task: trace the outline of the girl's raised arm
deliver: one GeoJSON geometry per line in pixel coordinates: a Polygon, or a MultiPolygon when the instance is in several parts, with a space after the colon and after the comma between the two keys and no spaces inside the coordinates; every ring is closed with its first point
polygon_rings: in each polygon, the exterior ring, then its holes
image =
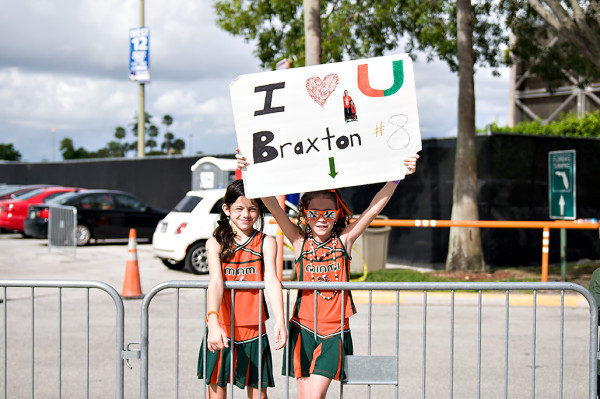
{"type": "Polygon", "coordinates": [[[302,240],[299,227],[292,222],[289,217],[281,207],[278,201],[275,197],[265,197],[261,199],[278,224],[284,234],[292,244],[295,247],[294,243],[299,240],[302,240]]]}
{"type": "MultiPolygon", "coordinates": [[[[389,201],[397,186],[398,182],[387,182],[379,192],[375,196],[368,207],[360,216],[357,220],[351,223],[342,231],[341,236],[347,248],[352,248],[353,244],[356,240],[366,229],[375,218],[383,209],[389,201]]],[[[406,174],[408,175],[414,173],[416,169],[416,163],[419,155],[415,154],[408,157],[404,160],[404,164],[408,170],[406,174]]]]}
{"type": "Polygon", "coordinates": [[[283,306],[283,300],[281,283],[277,277],[276,270],[276,256],[277,248],[275,240],[269,236],[265,236],[265,240],[263,249],[264,271],[265,290],[270,302],[272,311],[275,317],[274,334],[274,340],[276,344],[275,349],[278,350],[284,347],[287,341],[287,331],[285,325],[283,306]]]}
{"type": "MultiPolygon", "coordinates": [[[[294,242],[302,239],[299,228],[290,220],[284,209],[283,210],[275,197],[265,197],[261,199],[269,211],[273,216],[284,234],[295,248],[294,242]]],[[[239,153],[239,149],[236,149],[237,168],[241,170],[249,164],[245,156],[239,153]]]]}

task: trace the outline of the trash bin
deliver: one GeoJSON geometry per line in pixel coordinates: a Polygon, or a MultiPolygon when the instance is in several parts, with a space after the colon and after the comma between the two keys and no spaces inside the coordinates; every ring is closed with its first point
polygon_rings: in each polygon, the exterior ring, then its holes
{"type": "MultiPolygon", "coordinates": [[[[364,273],[363,259],[366,264],[369,272],[385,268],[387,261],[388,245],[391,226],[370,226],[365,231],[355,242],[352,251],[352,260],[350,270],[352,274],[364,273]],[[360,255],[357,254],[357,250],[360,255]]],[[[388,219],[388,216],[380,215],[375,219],[388,219]]]]}

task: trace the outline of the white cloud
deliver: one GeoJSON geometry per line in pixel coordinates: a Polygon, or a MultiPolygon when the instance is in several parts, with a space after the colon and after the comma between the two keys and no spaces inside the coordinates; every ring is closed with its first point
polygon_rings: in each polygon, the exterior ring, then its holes
{"type": "MultiPolygon", "coordinates": [[[[27,161],[58,159],[58,142],[65,137],[71,137],[76,145],[94,151],[112,140],[115,127],[123,126],[129,131],[126,140],[134,140],[130,130],[138,109],[138,85],[128,81],[127,74],[129,52],[128,33],[130,28],[139,26],[139,0],[27,0],[4,2],[0,22],[0,143],[13,143],[27,161]],[[49,134],[53,126],[57,133],[49,134]]],[[[217,28],[211,1],[170,0],[161,2],[145,2],[145,25],[150,27],[151,52],[150,57],[152,82],[145,87],[146,111],[154,116],[153,122],[160,124],[163,115],[168,114],[175,118],[171,129],[176,136],[191,142],[186,151],[213,153],[231,153],[236,144],[229,94],[229,83],[239,75],[260,72],[259,62],[252,54],[253,46],[217,28]]],[[[422,137],[445,137],[456,134],[457,77],[441,62],[427,63],[420,61],[414,64],[422,137]]],[[[505,73],[501,79],[491,77],[485,70],[476,75],[477,126],[482,127],[496,120],[504,121],[506,117],[508,79],[505,73]]]]}

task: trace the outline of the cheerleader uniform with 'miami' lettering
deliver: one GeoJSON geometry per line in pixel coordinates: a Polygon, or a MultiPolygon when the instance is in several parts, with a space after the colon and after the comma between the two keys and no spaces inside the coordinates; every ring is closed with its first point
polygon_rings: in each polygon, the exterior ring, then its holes
{"type": "MultiPolygon", "coordinates": [[[[235,305],[234,314],[234,345],[231,345],[231,290],[225,289],[223,295],[219,312],[221,316],[219,323],[228,336],[229,347],[215,352],[206,351],[206,383],[225,387],[229,381],[230,361],[234,363],[234,384],[242,389],[247,386],[258,388],[259,340],[259,309],[263,309],[262,316],[261,339],[262,353],[260,357],[262,366],[262,388],[269,387],[274,387],[271,352],[264,322],[268,317],[264,295],[260,295],[258,290],[236,290],[234,296],[235,305]],[[231,348],[233,348],[233,359],[231,355],[231,348]]],[[[262,232],[257,231],[243,244],[235,244],[234,255],[231,260],[222,262],[223,281],[264,281],[263,245],[265,236],[262,232]]],[[[200,350],[197,372],[199,379],[204,378],[204,354],[205,346],[203,341],[200,350]]]]}
{"type": "MultiPolygon", "coordinates": [[[[352,355],[353,351],[352,340],[349,327],[349,317],[357,313],[350,293],[347,289],[343,294],[339,291],[327,291],[299,290],[289,331],[289,363],[284,360],[282,374],[286,375],[286,363],[289,368],[289,375],[298,378],[316,374],[337,380],[343,377],[344,360],[346,355],[352,355]],[[341,327],[342,296],[344,304],[344,331],[342,340],[341,327]],[[316,324],[314,316],[315,296],[316,294],[317,314],[316,324]]],[[[339,237],[335,233],[325,243],[319,243],[309,234],[304,239],[301,256],[296,260],[296,270],[299,281],[312,282],[349,282],[350,257],[339,237]]]]}

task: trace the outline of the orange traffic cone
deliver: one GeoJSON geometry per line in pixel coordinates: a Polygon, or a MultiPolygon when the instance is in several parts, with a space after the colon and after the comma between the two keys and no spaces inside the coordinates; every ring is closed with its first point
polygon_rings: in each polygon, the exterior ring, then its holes
{"type": "Polygon", "coordinates": [[[136,231],[132,227],[129,234],[128,254],[122,292],[121,296],[126,299],[137,299],[145,297],[141,289],[137,257],[136,238],[136,231]]]}

